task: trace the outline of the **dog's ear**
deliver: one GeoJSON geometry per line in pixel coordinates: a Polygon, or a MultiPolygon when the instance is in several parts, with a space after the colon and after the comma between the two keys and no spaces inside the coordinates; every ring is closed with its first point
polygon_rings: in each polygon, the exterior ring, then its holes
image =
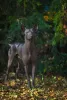
{"type": "Polygon", "coordinates": [[[34,25],[33,27],[33,31],[36,32],[37,32],[38,28],[38,25],[34,25]]]}
{"type": "Polygon", "coordinates": [[[24,33],[25,29],[24,25],[21,25],[21,29],[24,33]]]}

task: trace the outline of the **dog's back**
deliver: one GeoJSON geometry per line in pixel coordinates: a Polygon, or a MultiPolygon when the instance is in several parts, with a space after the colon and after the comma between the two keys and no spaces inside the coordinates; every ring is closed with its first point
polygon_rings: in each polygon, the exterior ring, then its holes
{"type": "Polygon", "coordinates": [[[19,43],[12,43],[14,44],[9,44],[10,48],[8,52],[8,55],[14,54],[14,57],[17,53],[20,57],[20,55],[19,53],[21,52],[23,44],[19,43]]]}

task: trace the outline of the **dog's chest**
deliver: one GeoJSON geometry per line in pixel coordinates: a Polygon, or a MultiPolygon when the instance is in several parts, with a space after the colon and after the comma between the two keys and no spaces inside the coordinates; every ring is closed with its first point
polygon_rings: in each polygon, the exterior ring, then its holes
{"type": "Polygon", "coordinates": [[[29,52],[28,51],[27,56],[28,60],[30,60],[32,56],[33,55],[29,52]]]}

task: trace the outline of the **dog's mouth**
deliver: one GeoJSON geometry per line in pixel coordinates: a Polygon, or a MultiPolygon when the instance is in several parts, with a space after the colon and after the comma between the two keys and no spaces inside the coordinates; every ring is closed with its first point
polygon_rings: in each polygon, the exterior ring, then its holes
{"type": "Polygon", "coordinates": [[[26,37],[28,41],[29,40],[32,40],[33,38],[33,36],[28,36],[30,37],[26,37]]]}

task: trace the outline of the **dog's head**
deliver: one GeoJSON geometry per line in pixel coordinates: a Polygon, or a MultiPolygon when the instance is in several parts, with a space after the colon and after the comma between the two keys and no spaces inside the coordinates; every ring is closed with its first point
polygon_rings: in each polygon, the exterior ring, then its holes
{"type": "Polygon", "coordinates": [[[25,35],[25,38],[29,40],[33,38],[35,36],[38,29],[38,26],[34,25],[36,26],[33,26],[33,28],[26,28],[23,26],[22,25],[22,30],[25,35]]]}

